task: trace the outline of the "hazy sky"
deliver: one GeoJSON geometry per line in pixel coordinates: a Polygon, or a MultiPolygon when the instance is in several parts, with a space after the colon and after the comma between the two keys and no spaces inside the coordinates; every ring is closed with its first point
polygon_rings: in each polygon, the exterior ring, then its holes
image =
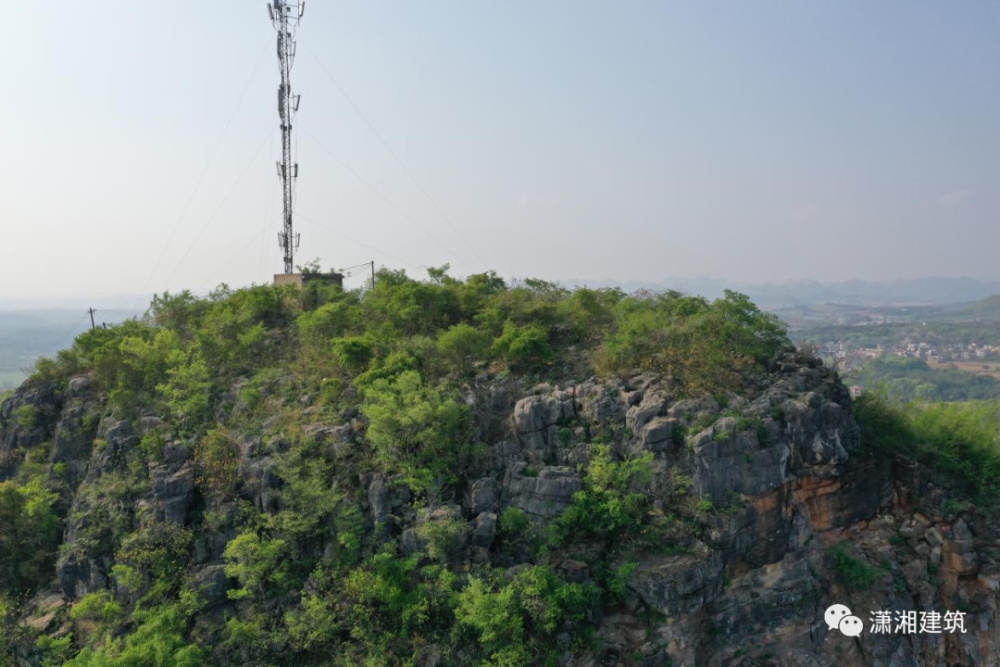
{"type": "MultiPolygon", "coordinates": [[[[1000,279],[1000,4],[992,2],[484,2],[454,1],[336,2],[310,0],[301,29],[292,85],[303,97],[298,123],[300,258],[340,267],[367,261],[410,269],[449,262],[459,274],[491,267],[508,276],[655,280],[668,276],[705,275],[740,281],[861,278],[878,280],[936,275],[1000,279]],[[322,63],[432,198],[427,199],[324,72],[322,63]],[[465,242],[433,205],[446,212],[465,242]]],[[[0,298],[114,294],[261,282],[281,268],[276,239],[280,208],[274,162],[278,156],[275,38],[262,0],[97,3],[50,0],[6,4],[0,54],[4,104],[0,106],[0,298]]]]}

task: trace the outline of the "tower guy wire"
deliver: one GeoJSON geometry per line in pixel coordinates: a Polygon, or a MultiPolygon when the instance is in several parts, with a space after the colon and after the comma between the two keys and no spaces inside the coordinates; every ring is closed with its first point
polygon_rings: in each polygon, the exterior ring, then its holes
{"type": "Polygon", "coordinates": [[[450,255],[458,262],[467,268],[469,267],[460,256],[439,240],[425,228],[393,202],[389,197],[376,187],[325,145],[316,137],[306,129],[302,129],[302,132],[346,169],[362,183],[402,217],[413,225],[443,250],[450,255]]]}
{"type": "Polygon", "coordinates": [[[393,159],[414,185],[448,224],[464,244],[484,267],[490,269],[489,265],[472,245],[468,241],[457,226],[391,147],[381,134],[374,126],[313,50],[306,43],[304,47],[311,57],[315,60],[329,80],[337,89],[393,159]]]}
{"type": "Polygon", "coordinates": [[[392,255],[376,247],[359,240],[351,237],[339,231],[326,226],[311,218],[298,212],[298,217],[320,229],[332,234],[339,236],[357,245],[377,253],[400,264],[415,269],[420,268],[416,264],[392,255]]]}
{"type": "Polygon", "coordinates": [[[239,110],[267,52],[267,46],[265,45],[249,78],[219,138],[179,216],[151,271],[138,295],[134,308],[138,307],[138,301],[142,299],[146,290],[156,273],[183,220],[202,184],[209,169],[213,163],[225,138],[226,137],[239,110]]]}
{"type": "Polygon", "coordinates": [[[189,246],[165,282],[168,287],[170,281],[198,243],[211,224],[217,216],[223,207],[230,198],[247,173],[274,132],[273,126],[269,131],[268,135],[259,146],[227,193],[208,219],[194,240],[189,246]]]}

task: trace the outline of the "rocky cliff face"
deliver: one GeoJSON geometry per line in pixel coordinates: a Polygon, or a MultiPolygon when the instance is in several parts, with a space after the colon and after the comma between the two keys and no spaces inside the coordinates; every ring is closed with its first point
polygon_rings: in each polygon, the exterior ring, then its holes
{"type": "Polygon", "coordinates": [[[540,387],[513,407],[514,440],[497,445],[497,461],[510,461],[492,472],[503,479],[499,505],[515,505],[543,521],[560,512],[581,484],[571,465],[587,459],[588,443],[560,436],[560,424],[580,414],[626,428],[626,448],[655,451],[658,474],[652,493],[662,492],[679,475],[691,478],[691,494],[729,508],[697,517],[704,530],[685,553],[643,559],[627,580],[629,595],[622,609],[601,619],[597,633],[605,642],[603,651],[578,658],[580,664],[602,664],[641,655],[657,665],[668,658],[675,664],[887,665],[996,664],[1000,661],[1000,638],[996,622],[1000,574],[994,556],[1000,529],[972,516],[945,516],[940,509],[941,493],[918,466],[906,461],[878,460],[865,456],[845,388],[814,360],[790,359],[774,382],[754,400],[734,399],[724,412],[712,399],[673,402],[651,377],[613,384],[590,381],[565,389],[540,387]],[[967,611],[966,634],[865,634],[855,639],[830,630],[822,617],[828,605],[845,604],[868,625],[874,611],[967,611]],[[827,549],[844,541],[852,553],[885,571],[881,583],[864,592],[850,591],[831,570],[827,549]],[[536,479],[523,478],[524,461],[542,466],[536,479]],[[712,424],[679,440],[675,434],[710,420],[712,424]],[[661,622],[647,622],[651,610],[661,622]]]}
{"type": "MultiPolygon", "coordinates": [[[[908,461],[879,459],[866,453],[844,386],[815,359],[789,354],[765,387],[748,398],[677,400],[658,378],[642,376],[618,381],[590,379],[574,384],[528,387],[483,375],[467,389],[466,401],[476,414],[487,449],[472,462],[459,490],[431,507],[417,507],[409,490],[398,479],[369,474],[358,481],[369,526],[399,540],[406,554],[424,549],[421,525],[444,519],[467,522],[468,531],[455,533],[455,558],[478,564],[494,560],[499,518],[509,507],[519,508],[539,531],[565,512],[584,483],[581,472],[592,458],[598,429],[620,458],[653,452],[652,513],[677,518],[661,549],[643,553],[628,569],[621,604],[591,615],[596,640],[590,649],[565,653],[565,664],[732,665],[1000,665],[1000,569],[997,564],[1000,529],[970,509],[956,514],[942,510],[943,493],[920,467],[908,461]],[[966,633],[876,635],[866,630],[877,611],[964,611],[966,633]],[[877,582],[864,590],[851,589],[829,552],[836,545],[878,573],[877,582]],[[865,622],[866,631],[857,639],[828,628],[823,613],[833,603],[845,604],[865,622]]],[[[167,440],[147,463],[149,483],[122,491],[113,517],[94,494],[95,482],[146,460],[138,456],[142,435],[156,430],[160,420],[149,415],[136,424],[103,417],[102,400],[83,375],[66,387],[24,387],[2,405],[0,432],[0,480],[15,475],[26,447],[51,440],[48,465],[68,482],[63,545],[51,589],[37,596],[32,626],[53,634],[64,632],[57,609],[114,584],[105,536],[107,522],[160,526],[164,541],[171,540],[170,526],[190,525],[198,496],[191,443],[167,440]],[[26,404],[38,417],[23,425],[13,415],[26,404]]],[[[202,622],[209,637],[229,604],[222,552],[234,536],[235,506],[215,508],[213,525],[199,529],[190,548],[190,575],[200,583],[208,604],[202,622]]],[[[282,440],[249,435],[240,443],[242,494],[262,511],[275,510],[276,458],[282,440]]],[[[311,437],[339,451],[356,449],[365,427],[353,413],[340,424],[306,424],[311,437]]],[[[553,563],[568,582],[595,578],[596,555],[582,545],[553,563]]]]}

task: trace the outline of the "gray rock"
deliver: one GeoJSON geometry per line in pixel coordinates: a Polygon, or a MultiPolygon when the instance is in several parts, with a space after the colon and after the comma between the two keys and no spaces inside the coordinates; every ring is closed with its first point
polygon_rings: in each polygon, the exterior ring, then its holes
{"type": "Polygon", "coordinates": [[[68,394],[72,397],[81,397],[91,392],[93,384],[89,375],[81,375],[71,379],[68,384],[68,394]]]}
{"type": "MultiPolygon", "coordinates": [[[[52,436],[52,427],[63,405],[62,396],[57,385],[51,384],[39,386],[24,384],[15,393],[0,404],[0,454],[17,449],[27,449],[44,442],[52,436]],[[33,417],[31,425],[15,418],[24,407],[30,408],[33,417]]],[[[7,478],[13,471],[0,470],[0,481],[7,478]]]]}
{"type": "Polygon", "coordinates": [[[693,554],[681,554],[650,559],[641,563],[626,579],[627,586],[638,594],[649,607],[668,617],[695,613],[703,609],[706,601],[716,596],[721,589],[723,564],[718,554],[700,556],[693,554]]]}
{"type": "Polygon", "coordinates": [[[680,421],[674,418],[654,417],[643,426],[639,433],[639,438],[642,448],[655,452],[662,452],[670,448],[673,442],[675,434],[681,427],[680,421]]]}
{"type": "Polygon", "coordinates": [[[936,566],[940,565],[942,558],[942,551],[940,545],[932,547],[928,557],[929,563],[936,566]]]}
{"type": "Polygon", "coordinates": [[[923,533],[923,528],[916,522],[911,520],[900,526],[899,531],[900,535],[906,538],[911,539],[918,537],[923,533]]]}
{"type": "Polygon", "coordinates": [[[961,541],[972,541],[975,537],[964,519],[959,518],[952,524],[952,528],[954,539],[961,541]]]}
{"type": "Polygon", "coordinates": [[[725,503],[731,494],[760,495],[784,485],[790,452],[786,444],[782,442],[762,447],[755,432],[751,430],[740,432],[736,430],[736,419],[725,418],[718,421],[713,428],[707,429],[693,437],[690,444],[693,455],[692,477],[695,490],[699,496],[711,498],[715,503],[725,503]]]}
{"type": "Polygon", "coordinates": [[[490,477],[474,481],[469,487],[466,494],[466,504],[472,514],[478,514],[489,511],[495,508],[498,502],[499,490],[499,486],[494,478],[490,477]]]}
{"type": "Polygon", "coordinates": [[[503,485],[504,504],[516,506],[527,513],[542,519],[549,519],[559,516],[573,501],[573,495],[582,488],[582,480],[575,470],[567,467],[542,467],[537,477],[525,476],[526,464],[516,464],[507,469],[503,485]]]}
{"type": "Polygon", "coordinates": [[[228,601],[227,592],[230,587],[230,580],[225,571],[225,566],[221,564],[203,566],[193,571],[193,588],[200,593],[202,599],[205,603],[205,608],[210,609],[224,604],[228,601]]]}
{"type": "Polygon", "coordinates": [[[119,421],[103,424],[102,428],[104,444],[103,448],[94,448],[87,472],[86,481],[92,483],[104,474],[124,468],[132,451],[140,441],[130,423],[126,421],[119,421]]]}
{"type": "Polygon", "coordinates": [[[497,514],[490,512],[483,512],[476,517],[471,537],[471,542],[474,546],[488,548],[492,545],[496,535],[498,519],[497,514]]]}
{"type": "Polygon", "coordinates": [[[191,505],[195,486],[193,465],[189,463],[184,463],[179,466],[175,464],[162,464],[151,467],[150,474],[152,482],[154,500],[159,509],[159,519],[181,525],[185,523],[187,512],[191,505]]]}
{"type": "Polygon", "coordinates": [[[163,422],[159,417],[152,415],[148,415],[140,418],[139,425],[139,430],[141,434],[145,435],[163,426],[163,422]]]}
{"type": "Polygon", "coordinates": [[[720,408],[717,401],[710,396],[705,396],[698,399],[691,399],[679,401],[671,406],[667,414],[671,417],[685,421],[697,418],[702,415],[713,415],[718,414],[720,408]]]}
{"type": "Polygon", "coordinates": [[[65,407],[56,425],[53,446],[49,461],[51,465],[63,464],[66,468],[66,472],[62,479],[72,487],[76,485],[83,477],[90,457],[94,438],[94,428],[88,428],[86,419],[87,404],[81,404],[65,407]]]}
{"type": "Polygon", "coordinates": [[[638,404],[628,403],[632,406],[628,410],[625,417],[625,427],[635,433],[639,433],[647,423],[656,416],[663,415],[666,411],[669,403],[664,397],[657,393],[649,392],[642,399],[638,404]]]}
{"type": "Polygon", "coordinates": [[[303,436],[314,439],[318,444],[331,446],[335,454],[339,456],[348,452],[353,445],[353,432],[350,424],[346,424],[335,426],[320,424],[311,424],[303,427],[303,436]]]}
{"type": "Polygon", "coordinates": [[[409,501],[410,495],[409,489],[403,482],[401,477],[397,476],[388,479],[381,475],[377,475],[370,484],[368,490],[369,513],[373,523],[389,525],[394,523],[393,514],[409,501]]]}
{"type": "Polygon", "coordinates": [[[530,396],[517,402],[513,408],[512,420],[515,432],[524,448],[538,450],[549,446],[556,447],[560,444],[557,425],[575,417],[575,403],[573,391],[551,391],[538,395],[530,396]]]}
{"type": "Polygon", "coordinates": [[[623,392],[622,399],[625,404],[629,406],[634,406],[639,404],[642,400],[644,396],[642,390],[635,390],[637,391],[623,392]]]}
{"type": "Polygon", "coordinates": [[[403,531],[400,540],[400,548],[404,554],[409,555],[422,551],[425,547],[425,543],[419,538],[415,528],[408,528],[403,531]]]}

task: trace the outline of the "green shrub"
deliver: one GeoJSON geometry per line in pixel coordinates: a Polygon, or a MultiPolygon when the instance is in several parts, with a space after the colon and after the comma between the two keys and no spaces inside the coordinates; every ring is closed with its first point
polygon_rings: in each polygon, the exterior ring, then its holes
{"type": "Polygon", "coordinates": [[[521,572],[511,581],[489,581],[476,577],[471,578],[467,587],[460,593],[455,613],[458,624],[472,631],[484,653],[493,664],[525,665],[535,662],[536,656],[551,653],[551,644],[545,641],[554,635],[564,620],[579,620],[589,604],[593,602],[598,593],[594,587],[582,584],[568,584],[561,581],[548,566],[538,565],[521,572]]]}
{"type": "Polygon", "coordinates": [[[190,619],[199,606],[197,602],[182,594],[181,600],[146,610],[137,610],[133,615],[136,622],[136,629],[123,640],[111,641],[98,648],[86,648],[66,664],[70,667],[127,667],[133,665],[154,665],[166,667],[197,667],[206,663],[206,656],[204,650],[190,641],[187,635],[190,619]]]}
{"type": "Polygon", "coordinates": [[[181,350],[174,350],[168,357],[168,367],[165,381],[157,385],[157,391],[164,399],[172,416],[186,427],[187,431],[193,431],[210,417],[213,392],[213,385],[208,364],[198,356],[181,350]]]}
{"type": "Polygon", "coordinates": [[[208,496],[224,500],[232,498],[241,479],[239,474],[240,456],[238,448],[226,432],[219,430],[211,430],[195,444],[194,458],[197,471],[196,481],[208,496]]]}
{"type": "Polygon", "coordinates": [[[521,326],[516,325],[509,321],[504,326],[502,335],[493,342],[493,351],[503,358],[511,366],[534,366],[550,362],[555,358],[555,352],[549,341],[549,334],[543,326],[536,324],[521,326]]]}
{"type": "Polygon", "coordinates": [[[827,550],[827,555],[830,567],[839,581],[851,591],[864,591],[877,584],[884,579],[886,572],[882,569],[869,565],[866,561],[851,555],[845,542],[832,547],[827,550]]]}
{"type": "Polygon", "coordinates": [[[572,504],[550,527],[550,541],[555,545],[561,545],[569,536],[598,535],[606,537],[638,530],[646,519],[651,500],[645,488],[652,478],[653,452],[645,452],[639,457],[621,461],[613,461],[608,445],[595,445],[593,455],[584,480],[584,490],[576,493],[572,504]]]}
{"type": "Polygon", "coordinates": [[[14,412],[14,421],[20,428],[26,431],[32,431],[38,426],[39,422],[38,414],[33,406],[29,405],[23,405],[14,412]]]}
{"type": "Polygon", "coordinates": [[[340,623],[335,611],[324,599],[316,595],[308,595],[303,598],[299,608],[287,613],[284,618],[293,647],[299,651],[312,652],[331,645],[336,641],[340,631],[340,623]]]}
{"type": "Polygon", "coordinates": [[[392,379],[377,380],[366,393],[361,410],[369,420],[367,438],[372,445],[379,463],[387,470],[399,470],[406,475],[408,484],[416,490],[425,490],[434,483],[440,483],[453,478],[462,449],[461,444],[465,409],[451,393],[426,386],[420,374],[414,371],[407,371],[392,379]]]}
{"type": "Polygon", "coordinates": [[[741,392],[747,379],[761,373],[779,352],[791,346],[786,331],[775,316],[762,312],[743,294],[727,291],[725,297],[710,303],[702,297],[688,297],[676,292],[669,292],[646,299],[628,299],[620,302],[615,309],[616,327],[595,352],[594,361],[599,371],[608,374],[621,374],[640,370],[672,375],[683,394],[741,392]]]}
{"type": "Polygon", "coordinates": [[[530,519],[526,512],[515,506],[511,506],[504,511],[500,518],[500,527],[504,535],[517,536],[524,533],[530,527],[530,519]]]}
{"type": "Polygon", "coordinates": [[[355,301],[346,297],[341,300],[324,304],[313,310],[300,314],[296,321],[296,326],[301,336],[306,342],[316,345],[320,345],[335,338],[343,336],[347,331],[351,329],[357,317],[357,306],[355,301]]]}
{"type": "Polygon", "coordinates": [[[375,347],[372,341],[363,337],[352,337],[333,340],[332,345],[333,357],[338,366],[353,375],[360,373],[367,369],[375,353],[375,347]]]}
{"type": "Polygon", "coordinates": [[[1000,439],[996,425],[1000,420],[1000,401],[947,404],[899,404],[873,391],[860,397],[854,404],[854,415],[861,429],[863,445],[868,452],[882,455],[902,453],[925,464],[974,500],[980,507],[995,511],[1000,505],[1000,439]]]}
{"type": "Polygon", "coordinates": [[[50,490],[38,479],[33,479],[23,486],[11,481],[0,482],[0,587],[8,591],[28,590],[40,584],[50,574],[54,561],[54,548],[60,537],[60,525],[54,509],[59,495],[50,490]]]}
{"type": "Polygon", "coordinates": [[[225,571],[227,575],[238,580],[242,587],[228,592],[230,598],[236,600],[263,594],[272,585],[281,585],[286,575],[287,564],[285,557],[287,546],[284,540],[261,538],[256,532],[248,531],[239,535],[228,544],[225,550],[225,571]]]}
{"type": "Polygon", "coordinates": [[[467,373],[473,361],[483,358],[489,349],[489,341],[488,336],[468,324],[462,323],[453,326],[439,335],[437,342],[438,350],[453,371],[460,373],[467,373]]]}
{"type": "Polygon", "coordinates": [[[416,528],[417,535],[427,543],[426,551],[428,556],[433,560],[444,561],[455,554],[464,546],[465,540],[469,532],[469,524],[461,518],[440,518],[428,520],[416,528]]]}

